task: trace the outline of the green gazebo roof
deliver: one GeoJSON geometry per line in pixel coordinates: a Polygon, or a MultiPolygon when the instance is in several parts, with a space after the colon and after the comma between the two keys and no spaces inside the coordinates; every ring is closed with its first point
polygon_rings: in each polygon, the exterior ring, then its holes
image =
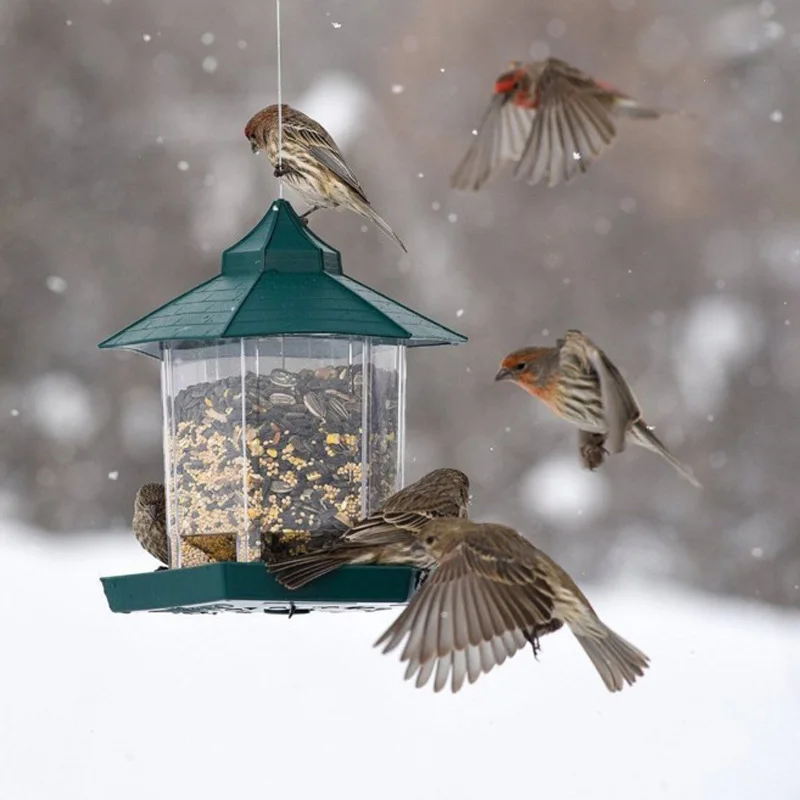
{"type": "Polygon", "coordinates": [[[280,335],[316,335],[370,337],[401,342],[409,346],[456,344],[466,341],[466,337],[446,328],[343,274],[339,252],[321,240],[303,224],[288,202],[281,199],[274,202],[267,213],[251,232],[223,253],[221,274],[199,285],[142,318],[100,344],[100,348],[129,348],[151,355],[158,355],[163,342],[212,340],[280,335]]]}

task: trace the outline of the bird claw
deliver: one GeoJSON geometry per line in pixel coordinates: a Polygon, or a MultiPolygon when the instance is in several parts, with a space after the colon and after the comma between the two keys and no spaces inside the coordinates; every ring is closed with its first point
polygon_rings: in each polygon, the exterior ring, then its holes
{"type": "Polygon", "coordinates": [[[288,165],[282,164],[275,167],[273,174],[275,178],[280,178],[286,175],[290,171],[288,165]]]}
{"type": "Polygon", "coordinates": [[[606,436],[603,434],[580,431],[580,437],[579,450],[582,461],[586,468],[593,471],[602,465],[609,452],[604,446],[606,436]]]}
{"type": "Polygon", "coordinates": [[[538,654],[540,651],[540,645],[538,635],[536,630],[528,631],[523,633],[525,637],[532,647],[534,657],[538,662],[538,654]]]}

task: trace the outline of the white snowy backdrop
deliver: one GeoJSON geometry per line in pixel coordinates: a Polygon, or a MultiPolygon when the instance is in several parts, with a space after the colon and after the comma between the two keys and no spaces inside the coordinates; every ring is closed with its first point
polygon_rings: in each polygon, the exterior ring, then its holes
{"type": "Polygon", "coordinates": [[[3,646],[0,661],[0,796],[9,800],[139,800],[213,800],[220,797],[349,798],[353,800],[518,797],[612,800],[757,800],[795,800],[800,794],[796,752],[800,697],[800,615],[738,601],[722,601],[657,582],[626,581],[612,589],[590,592],[599,614],[652,656],[652,667],[640,682],[618,694],[609,694],[574,639],[565,632],[545,638],[537,664],[528,649],[457,695],[420,690],[402,681],[403,668],[394,654],[385,657],[371,646],[398,611],[277,617],[264,615],[113,615],[106,610],[98,575],[149,569],[151,563],[134,542],[84,536],[76,543],[53,544],[31,530],[15,526],[0,533],[0,628],[3,646]]]}
{"type": "Polygon", "coordinates": [[[320,119],[341,144],[374,204],[410,246],[410,258],[348,214],[319,213],[313,228],[342,251],[347,272],[471,337],[466,346],[411,353],[409,361],[409,480],[438,465],[461,467],[473,478],[474,517],[514,523],[589,586],[604,618],[653,656],[653,671],[634,690],[609,698],[568,634],[548,639],[539,665],[526,653],[457,697],[435,697],[402,684],[400,664],[369,649],[393,614],[270,618],[112,617],[105,608],[97,576],[151,568],[127,531],[135,488],[161,475],[157,366],[138,356],[97,352],[96,342],[218,270],[220,253],[258,221],[277,188],[262,159],[254,159],[241,131],[252,112],[275,100],[274,6],[242,0],[5,0],[0,3],[0,341],[0,783],[0,798],[194,797],[331,791],[356,797],[524,792],[620,798],[800,797],[791,744],[800,718],[800,525],[798,402],[800,387],[800,165],[797,154],[800,5],[790,0],[402,0],[284,0],[284,98],[320,119]],[[550,54],[566,59],[648,102],[686,109],[696,116],[622,126],[617,146],[587,174],[569,187],[531,189],[504,176],[479,196],[453,193],[447,183],[506,61],[550,54]],[[500,357],[523,344],[550,343],[569,326],[585,329],[626,370],[651,422],[706,485],[698,494],[651,453],[627,452],[591,475],[576,464],[575,434],[513,388],[492,382],[500,357]]]}

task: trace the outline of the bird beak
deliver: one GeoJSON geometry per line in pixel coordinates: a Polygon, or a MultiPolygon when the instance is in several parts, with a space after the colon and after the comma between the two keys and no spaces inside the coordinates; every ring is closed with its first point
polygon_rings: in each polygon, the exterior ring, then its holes
{"type": "Polygon", "coordinates": [[[512,371],[507,368],[501,368],[495,376],[494,381],[500,381],[510,379],[512,376],[512,371]]]}
{"type": "Polygon", "coordinates": [[[251,145],[252,153],[256,155],[258,155],[260,151],[260,149],[257,143],[253,142],[251,145]]]}

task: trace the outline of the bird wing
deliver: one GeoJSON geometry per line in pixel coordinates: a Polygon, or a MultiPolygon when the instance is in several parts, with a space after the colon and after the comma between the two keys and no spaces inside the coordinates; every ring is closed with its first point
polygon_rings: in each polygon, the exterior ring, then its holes
{"type": "Polygon", "coordinates": [[[546,178],[551,187],[562,181],[568,182],[579,172],[585,172],[587,168],[612,142],[616,135],[616,128],[598,94],[600,87],[586,74],[557,59],[550,59],[543,69],[536,84],[535,102],[537,108],[523,154],[515,170],[515,178],[525,178],[531,186],[546,178]]]}
{"type": "Polygon", "coordinates": [[[294,120],[291,124],[292,131],[299,143],[307,148],[310,154],[354,191],[364,202],[368,204],[365,194],[357,178],[345,160],[334,140],[321,126],[305,124],[300,120],[294,120]]]}
{"type": "Polygon", "coordinates": [[[478,190],[498,173],[505,163],[518,160],[521,156],[532,125],[535,111],[514,105],[504,94],[495,94],[483,115],[477,134],[466,154],[453,173],[451,179],[451,187],[458,190],[478,190]]]}
{"type": "Polygon", "coordinates": [[[415,538],[421,529],[435,517],[431,514],[410,512],[379,512],[361,521],[348,530],[342,539],[349,544],[362,544],[372,546],[378,546],[405,543],[415,538]]]}
{"type": "Polygon", "coordinates": [[[564,339],[559,341],[559,359],[561,363],[571,358],[577,359],[585,370],[593,370],[598,378],[605,421],[608,429],[605,444],[609,452],[616,453],[624,450],[626,434],[631,425],[641,418],[641,409],[631,389],[617,368],[597,346],[582,331],[570,330],[565,335],[564,339]]]}
{"type": "Polygon", "coordinates": [[[483,550],[464,541],[443,558],[438,568],[413,598],[405,610],[375,644],[384,646],[384,653],[394,649],[408,636],[400,661],[408,661],[406,679],[417,673],[416,686],[423,686],[435,672],[434,691],[441,690],[452,673],[452,691],[459,691],[466,678],[471,682],[527,645],[536,629],[554,630],[552,592],[541,574],[530,565],[483,550]]]}

